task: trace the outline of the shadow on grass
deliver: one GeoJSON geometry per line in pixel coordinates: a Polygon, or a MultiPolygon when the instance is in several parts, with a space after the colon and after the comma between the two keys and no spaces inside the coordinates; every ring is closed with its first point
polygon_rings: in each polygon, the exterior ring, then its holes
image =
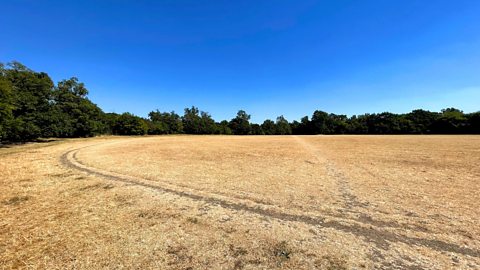
{"type": "Polygon", "coordinates": [[[20,142],[0,142],[0,149],[3,148],[10,148],[21,145],[24,145],[36,143],[48,143],[58,141],[62,139],[54,138],[49,138],[47,139],[38,139],[30,141],[20,142]]]}

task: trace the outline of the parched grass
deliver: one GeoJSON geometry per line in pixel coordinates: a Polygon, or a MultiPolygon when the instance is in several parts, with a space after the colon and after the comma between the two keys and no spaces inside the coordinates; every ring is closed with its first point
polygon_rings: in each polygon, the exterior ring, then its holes
{"type": "Polygon", "coordinates": [[[24,268],[47,269],[115,269],[119,268],[168,269],[371,269],[385,268],[474,269],[480,267],[479,198],[475,191],[479,186],[480,138],[475,136],[299,136],[251,137],[217,136],[161,136],[142,138],[99,138],[71,140],[40,147],[32,145],[0,149],[0,269],[24,268]],[[162,187],[166,185],[176,191],[172,192],[83,172],[62,163],[60,157],[72,149],[79,149],[75,158],[90,168],[129,176],[162,187]],[[183,191],[216,200],[200,200],[195,196],[182,196],[183,191]],[[230,203],[236,207],[224,207],[230,203]]]}

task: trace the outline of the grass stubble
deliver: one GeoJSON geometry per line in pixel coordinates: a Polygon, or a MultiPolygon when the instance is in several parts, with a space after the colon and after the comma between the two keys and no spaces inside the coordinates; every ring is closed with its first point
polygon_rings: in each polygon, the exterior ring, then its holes
{"type": "Polygon", "coordinates": [[[480,137],[475,136],[227,136],[160,136],[156,137],[106,137],[57,141],[0,149],[0,268],[87,269],[97,268],[188,269],[364,269],[383,268],[475,269],[480,267],[480,231],[479,226],[480,210],[480,137]]]}

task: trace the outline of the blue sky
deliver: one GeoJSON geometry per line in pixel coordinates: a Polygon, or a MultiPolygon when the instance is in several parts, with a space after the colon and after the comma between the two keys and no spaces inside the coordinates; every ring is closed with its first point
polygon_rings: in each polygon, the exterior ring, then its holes
{"type": "Polygon", "coordinates": [[[351,1],[184,1],[180,0],[158,1],[6,1],[1,2],[0,31],[0,62],[17,60],[38,71],[45,71],[56,81],[76,75],[90,90],[90,98],[106,111],[120,113],[126,110],[145,117],[152,110],[183,112],[183,108],[193,105],[211,113],[216,120],[231,119],[239,109],[245,109],[256,123],[282,114],[290,121],[312,113],[316,109],[347,115],[388,111],[400,113],[422,108],[436,111],[453,106],[468,112],[480,110],[480,1],[409,1],[405,0],[351,1]]]}

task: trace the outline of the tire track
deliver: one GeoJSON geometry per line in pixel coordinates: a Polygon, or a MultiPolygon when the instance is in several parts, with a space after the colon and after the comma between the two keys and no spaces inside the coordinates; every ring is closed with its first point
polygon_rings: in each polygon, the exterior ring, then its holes
{"type": "Polygon", "coordinates": [[[480,258],[480,251],[475,249],[439,240],[416,237],[411,237],[380,229],[373,226],[363,226],[357,223],[353,223],[347,224],[341,221],[328,219],[318,216],[311,216],[287,213],[283,211],[272,209],[259,205],[252,206],[245,203],[229,201],[228,199],[218,198],[198,193],[185,191],[156,182],[136,177],[128,176],[102,170],[86,166],[76,159],[76,155],[79,150],[85,147],[67,151],[60,158],[61,163],[66,167],[114,181],[152,189],[164,193],[168,193],[198,201],[220,206],[224,208],[236,211],[243,211],[283,221],[294,222],[298,222],[326,229],[333,229],[342,232],[351,234],[361,238],[370,243],[374,244],[376,248],[385,251],[389,250],[390,243],[402,243],[412,246],[418,246],[425,247],[442,252],[450,252],[480,258]]]}

